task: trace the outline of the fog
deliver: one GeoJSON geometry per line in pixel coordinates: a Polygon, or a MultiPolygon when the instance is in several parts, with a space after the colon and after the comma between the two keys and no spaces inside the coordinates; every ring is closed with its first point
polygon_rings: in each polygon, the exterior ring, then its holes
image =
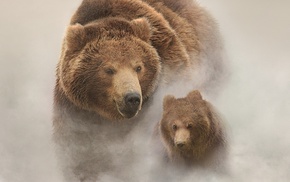
{"type": "MultiPolygon", "coordinates": [[[[218,1],[200,0],[201,4],[211,12],[219,24],[222,36],[223,36],[229,62],[230,75],[219,97],[212,102],[227,121],[229,135],[229,161],[232,174],[229,181],[289,181],[290,177],[290,118],[290,35],[290,14],[289,10],[290,2],[285,0],[275,1],[250,0],[238,1],[222,0],[218,1]]],[[[17,182],[28,181],[57,182],[62,180],[54,151],[54,146],[51,140],[52,134],[52,97],[55,75],[55,68],[60,54],[61,42],[67,25],[71,16],[81,1],[74,1],[65,0],[59,1],[28,0],[23,1],[0,1],[0,20],[1,24],[0,35],[0,108],[1,115],[0,138],[0,182],[17,182]]],[[[207,181],[223,181],[217,177],[207,178],[199,177],[207,181]]],[[[103,181],[114,181],[108,173],[103,177],[103,181]]],[[[183,181],[191,181],[189,177],[183,181]]]]}

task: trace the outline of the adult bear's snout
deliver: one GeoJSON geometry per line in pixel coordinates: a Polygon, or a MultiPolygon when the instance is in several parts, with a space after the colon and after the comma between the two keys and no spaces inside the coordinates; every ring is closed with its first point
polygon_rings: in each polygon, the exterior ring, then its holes
{"type": "Polygon", "coordinates": [[[142,100],[142,96],[137,92],[131,92],[124,95],[123,100],[120,104],[117,105],[119,111],[122,116],[126,118],[131,118],[135,116],[141,108],[142,100]]]}
{"type": "Polygon", "coordinates": [[[125,103],[126,107],[127,107],[133,110],[138,110],[139,108],[140,103],[141,101],[141,97],[139,93],[129,93],[125,95],[124,100],[125,98],[125,103]]]}
{"type": "Polygon", "coordinates": [[[131,92],[133,93],[129,93],[125,94],[124,98],[124,102],[125,104],[123,110],[122,108],[122,112],[125,116],[125,117],[129,118],[133,117],[137,114],[141,107],[140,107],[142,100],[141,96],[140,94],[136,92],[131,92]]]}

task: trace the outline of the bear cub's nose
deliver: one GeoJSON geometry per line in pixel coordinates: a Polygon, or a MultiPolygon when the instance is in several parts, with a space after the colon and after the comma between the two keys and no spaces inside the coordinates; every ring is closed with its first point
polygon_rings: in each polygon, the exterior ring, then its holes
{"type": "Polygon", "coordinates": [[[181,148],[185,146],[185,142],[177,142],[176,145],[178,148],[181,148]]]}
{"type": "Polygon", "coordinates": [[[141,101],[141,97],[140,94],[136,93],[129,93],[125,95],[125,104],[131,108],[134,108],[139,107],[141,101]]]}

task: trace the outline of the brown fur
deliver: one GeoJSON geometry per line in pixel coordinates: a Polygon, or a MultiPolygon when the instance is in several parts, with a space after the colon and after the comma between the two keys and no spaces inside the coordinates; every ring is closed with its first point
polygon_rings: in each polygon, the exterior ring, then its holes
{"type": "Polygon", "coordinates": [[[164,98],[163,109],[163,117],[159,124],[159,132],[167,152],[168,157],[173,163],[190,166],[199,165],[203,166],[214,165],[218,162],[219,157],[223,157],[224,153],[221,155],[216,155],[225,149],[225,137],[222,124],[214,109],[207,101],[203,100],[199,92],[200,91],[192,91],[184,98],[179,98],[177,99],[173,96],[167,96],[164,98]]]}
{"type": "MultiPolygon", "coordinates": [[[[187,69],[190,63],[188,53],[185,47],[190,45],[184,45],[181,41],[178,35],[161,13],[158,13],[154,8],[150,6],[146,3],[138,0],[128,0],[110,1],[102,0],[97,3],[93,0],[86,0],[88,1],[83,1],[83,3],[73,17],[71,23],[72,24],[78,23],[85,24],[91,21],[95,21],[97,19],[102,18],[121,17],[126,19],[131,20],[135,19],[139,17],[143,17],[147,18],[152,28],[152,34],[150,38],[152,45],[157,51],[165,68],[168,67],[171,69],[187,69]],[[98,11],[94,11],[97,9],[98,11]]],[[[192,32],[192,30],[188,30],[188,32],[192,32]]],[[[187,38],[191,35],[187,34],[187,38]]],[[[191,37],[193,39],[196,37],[191,37]]],[[[197,40],[192,40],[196,42],[197,40]]]]}
{"type": "MultiPolygon", "coordinates": [[[[157,83],[160,69],[159,61],[159,57],[154,49],[149,45],[139,39],[135,38],[135,30],[140,31],[139,25],[146,24],[147,20],[139,19],[129,22],[119,18],[112,18],[110,19],[92,23],[85,26],[79,24],[73,25],[68,28],[62,60],[59,64],[57,75],[57,87],[79,108],[91,111],[95,111],[105,118],[112,119],[119,119],[123,118],[118,111],[116,105],[122,105],[123,94],[129,91],[135,91],[142,94],[144,101],[151,95],[157,83]],[[136,69],[139,65],[142,68],[140,72],[136,73],[136,69]],[[107,72],[112,70],[112,74],[107,72]],[[107,29],[111,31],[104,31],[107,29]]],[[[145,40],[146,30],[142,36],[145,40]]],[[[60,93],[56,91],[56,98],[60,93]]],[[[149,29],[145,26],[140,28],[149,29]]],[[[60,99],[56,99],[58,102],[60,99]]]]}
{"type": "MultiPolygon", "coordinates": [[[[187,78],[191,71],[199,70],[202,63],[201,58],[207,55],[209,70],[216,69],[218,73],[222,71],[222,61],[216,53],[220,51],[220,46],[216,26],[211,17],[194,1],[182,0],[178,1],[166,0],[84,0],[72,18],[64,39],[60,60],[57,67],[56,82],[54,93],[54,114],[53,118],[54,132],[54,138],[57,144],[64,165],[63,169],[78,179],[97,179],[98,172],[112,168],[110,158],[105,157],[109,151],[107,141],[122,141],[123,137],[131,130],[135,123],[131,120],[124,120],[135,116],[153,94],[159,84],[182,78],[187,78]],[[140,96],[139,105],[132,112],[125,102],[127,93],[133,93],[140,96]],[[110,121],[123,121],[122,123],[110,121]]],[[[207,77],[200,87],[205,87],[219,78],[214,71],[203,71],[207,77]]],[[[73,181],[70,177],[67,181],[73,181]]]]}

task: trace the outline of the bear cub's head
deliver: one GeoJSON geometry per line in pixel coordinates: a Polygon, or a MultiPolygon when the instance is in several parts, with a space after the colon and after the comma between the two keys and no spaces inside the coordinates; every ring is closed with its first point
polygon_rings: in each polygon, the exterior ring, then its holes
{"type": "Polygon", "coordinates": [[[109,17],[92,22],[85,25],[75,24],[69,26],[64,41],[61,59],[58,68],[57,74],[60,87],[69,100],[75,105],[83,109],[96,112],[101,116],[107,119],[117,119],[130,118],[136,115],[141,108],[142,104],[154,91],[158,80],[160,69],[160,59],[155,49],[150,45],[151,27],[146,18],[140,18],[131,20],[131,21],[120,18],[109,17]]]}
{"type": "Polygon", "coordinates": [[[165,144],[169,153],[174,154],[174,151],[177,151],[183,155],[188,157],[193,156],[196,154],[199,155],[198,152],[203,150],[206,146],[211,134],[211,127],[212,123],[210,122],[212,119],[211,111],[207,104],[203,99],[199,91],[196,90],[191,92],[184,98],[179,98],[177,99],[173,96],[169,95],[164,98],[163,105],[163,117],[160,123],[160,128],[162,137],[165,144]]]}

